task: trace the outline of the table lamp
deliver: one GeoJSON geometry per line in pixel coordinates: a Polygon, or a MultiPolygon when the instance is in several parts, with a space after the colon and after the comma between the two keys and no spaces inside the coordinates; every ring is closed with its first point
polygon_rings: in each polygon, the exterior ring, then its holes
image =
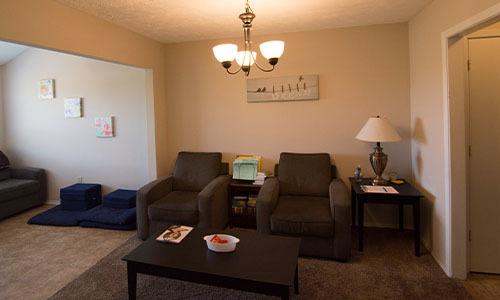
{"type": "Polygon", "coordinates": [[[380,145],[381,142],[393,142],[400,141],[401,137],[391,125],[387,119],[379,116],[376,117],[370,117],[366,123],[357,135],[356,139],[368,142],[376,142],[376,146],[373,153],[370,154],[370,160],[373,170],[376,175],[372,182],[373,185],[383,185],[387,182],[381,177],[386,166],[389,157],[382,151],[383,149],[380,145]]]}

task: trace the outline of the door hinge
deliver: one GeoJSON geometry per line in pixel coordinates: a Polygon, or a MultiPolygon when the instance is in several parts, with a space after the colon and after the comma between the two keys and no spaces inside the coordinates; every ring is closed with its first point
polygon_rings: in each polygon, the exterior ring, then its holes
{"type": "Polygon", "coordinates": [[[471,230],[469,230],[468,233],[468,239],[470,243],[471,240],[471,230]]]}
{"type": "Polygon", "coordinates": [[[472,147],[469,145],[468,150],[468,154],[470,158],[472,154],[472,147]]]}
{"type": "Polygon", "coordinates": [[[471,60],[467,60],[467,70],[470,71],[471,67],[471,60]]]}

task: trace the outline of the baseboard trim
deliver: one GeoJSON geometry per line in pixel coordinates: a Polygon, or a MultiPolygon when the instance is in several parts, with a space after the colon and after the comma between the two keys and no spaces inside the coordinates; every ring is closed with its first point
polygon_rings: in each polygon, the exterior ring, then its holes
{"type": "Polygon", "coordinates": [[[46,204],[53,205],[58,205],[60,204],[60,200],[48,200],[44,203],[46,204]]]}

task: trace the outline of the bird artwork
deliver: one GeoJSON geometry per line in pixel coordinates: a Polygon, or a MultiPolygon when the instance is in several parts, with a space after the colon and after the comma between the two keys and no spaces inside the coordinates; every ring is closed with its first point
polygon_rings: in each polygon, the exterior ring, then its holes
{"type": "Polygon", "coordinates": [[[269,78],[251,79],[247,79],[247,101],[251,102],[288,101],[319,100],[319,90],[318,85],[319,79],[319,75],[297,75],[291,76],[269,78]]]}

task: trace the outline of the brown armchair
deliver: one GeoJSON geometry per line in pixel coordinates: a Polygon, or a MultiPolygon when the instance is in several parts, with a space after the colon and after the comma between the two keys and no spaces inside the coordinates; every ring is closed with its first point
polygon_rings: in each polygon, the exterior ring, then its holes
{"type": "Polygon", "coordinates": [[[222,157],[221,153],[196,152],[180,152],[177,158],[173,175],[159,178],[141,188],[137,195],[137,221],[139,238],[145,239],[154,233],[165,228],[168,224],[178,224],[222,229],[226,226],[228,215],[227,193],[230,180],[228,173],[228,164],[221,162],[222,157]]]}
{"type": "Polygon", "coordinates": [[[311,154],[281,153],[279,164],[275,166],[275,177],[266,180],[258,195],[257,204],[257,229],[259,233],[296,236],[301,237],[300,255],[323,257],[344,261],[349,260],[351,247],[350,202],[347,186],[340,179],[336,178],[335,166],[331,166],[330,157],[327,153],[311,154]]]}

